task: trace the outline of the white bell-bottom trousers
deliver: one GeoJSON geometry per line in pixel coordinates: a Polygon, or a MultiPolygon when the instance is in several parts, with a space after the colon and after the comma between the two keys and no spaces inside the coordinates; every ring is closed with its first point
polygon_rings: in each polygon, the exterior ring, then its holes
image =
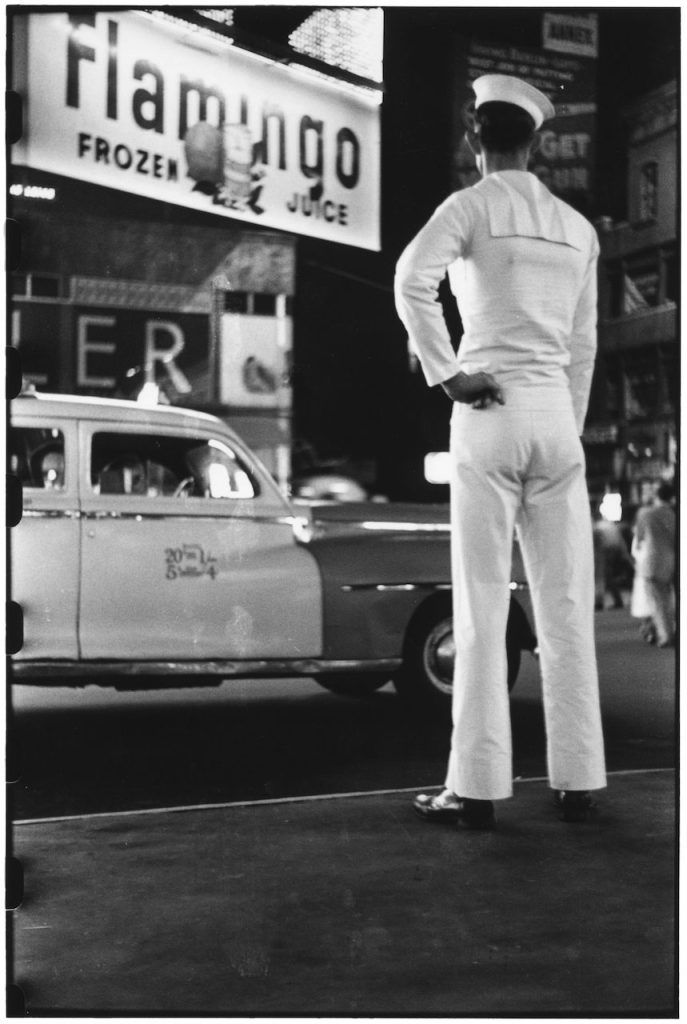
{"type": "Polygon", "coordinates": [[[507,388],[505,405],[480,410],[456,403],[451,422],[451,496],[453,605],[456,654],[453,701],[453,725],[446,788],[463,797],[494,800],[512,796],[512,745],[505,642],[514,527],[518,534],[531,592],[540,657],[550,787],[561,790],[594,790],[606,786],[604,752],[594,635],[594,569],[591,515],[585,477],[585,461],[567,388],[539,387],[507,388]]]}

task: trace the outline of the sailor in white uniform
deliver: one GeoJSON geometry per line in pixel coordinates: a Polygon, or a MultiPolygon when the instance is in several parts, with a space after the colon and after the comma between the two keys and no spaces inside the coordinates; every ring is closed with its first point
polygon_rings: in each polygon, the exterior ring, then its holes
{"type": "Polygon", "coordinates": [[[404,251],[398,263],[395,282],[396,305],[429,385],[441,385],[454,403],[451,419],[451,498],[453,598],[456,651],[451,746],[444,792],[437,796],[418,795],[414,808],[426,819],[488,829],[496,823],[492,801],[512,796],[512,757],[505,642],[513,533],[516,525],[530,585],[539,645],[547,742],[549,782],[564,821],[586,820],[593,805],[590,791],[606,786],[594,632],[594,582],[592,528],[581,440],[596,353],[598,239],[585,217],[552,194],[527,167],[541,124],[555,112],[547,97],[524,81],[505,75],[485,75],[475,80],[475,129],[467,134],[483,179],[445,200],[404,251]],[[465,331],[455,355],[438,300],[438,287],[447,271],[465,331]]]}

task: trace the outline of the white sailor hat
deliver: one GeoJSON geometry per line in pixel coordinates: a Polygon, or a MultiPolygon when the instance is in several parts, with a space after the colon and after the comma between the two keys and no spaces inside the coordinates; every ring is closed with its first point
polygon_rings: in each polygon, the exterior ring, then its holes
{"type": "Polygon", "coordinates": [[[535,128],[538,129],[544,121],[555,116],[555,108],[545,94],[522,79],[507,75],[497,74],[488,74],[478,77],[473,83],[473,88],[476,96],[475,109],[488,102],[505,102],[521,107],[533,118],[535,128]]]}

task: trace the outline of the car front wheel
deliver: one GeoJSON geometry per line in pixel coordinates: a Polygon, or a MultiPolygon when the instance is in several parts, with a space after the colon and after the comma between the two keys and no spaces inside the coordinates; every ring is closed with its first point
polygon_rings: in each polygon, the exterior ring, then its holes
{"type": "MultiPolygon", "coordinates": [[[[428,604],[418,611],[409,626],[404,646],[403,665],[394,682],[399,695],[414,706],[431,710],[445,710],[450,708],[453,689],[453,674],[456,654],[453,630],[451,599],[443,599],[428,604]]],[[[510,691],[514,685],[520,668],[521,652],[520,644],[507,635],[508,685],[510,691]]],[[[512,632],[509,621],[509,635],[512,632]]]]}

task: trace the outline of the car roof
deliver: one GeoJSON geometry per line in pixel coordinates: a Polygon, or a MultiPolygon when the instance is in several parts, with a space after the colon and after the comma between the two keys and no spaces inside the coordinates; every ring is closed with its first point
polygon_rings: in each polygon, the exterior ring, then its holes
{"type": "Polygon", "coordinates": [[[111,421],[125,419],[127,423],[154,424],[165,426],[207,427],[220,425],[234,436],[234,431],[223,421],[210,414],[178,407],[163,405],[150,406],[128,400],[58,394],[31,391],[22,393],[11,401],[12,411],[33,414],[38,411],[50,417],[111,421]]]}

